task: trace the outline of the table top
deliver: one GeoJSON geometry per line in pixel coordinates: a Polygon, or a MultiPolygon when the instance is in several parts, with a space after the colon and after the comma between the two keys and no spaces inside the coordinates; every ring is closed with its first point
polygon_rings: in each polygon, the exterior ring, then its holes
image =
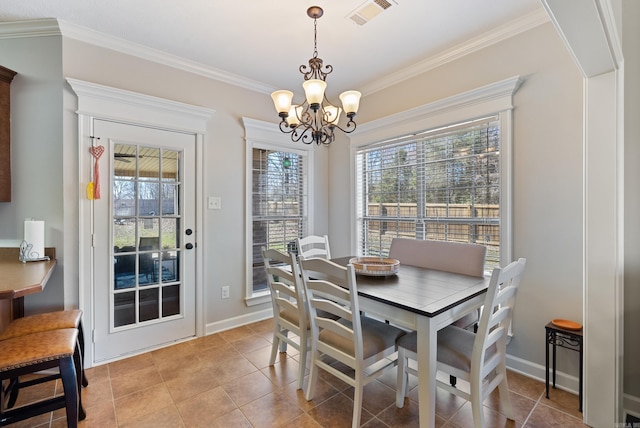
{"type": "Polygon", "coordinates": [[[41,261],[22,263],[18,258],[19,250],[16,248],[0,248],[0,299],[12,299],[39,292],[43,290],[56,265],[55,254],[50,261],[41,261]]]}
{"type": "MultiPolygon", "coordinates": [[[[373,276],[357,275],[358,295],[397,307],[423,316],[434,317],[461,303],[485,293],[490,281],[489,277],[482,278],[400,264],[398,274],[387,276],[373,276]]],[[[351,257],[334,258],[332,261],[343,266],[347,265],[351,257]]]]}

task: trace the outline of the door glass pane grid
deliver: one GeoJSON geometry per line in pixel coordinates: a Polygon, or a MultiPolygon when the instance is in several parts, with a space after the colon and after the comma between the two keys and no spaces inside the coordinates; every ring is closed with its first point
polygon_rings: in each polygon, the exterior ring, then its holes
{"type": "Polygon", "coordinates": [[[112,292],[112,323],[115,328],[160,321],[165,317],[173,317],[181,314],[180,241],[180,204],[181,188],[180,175],[181,155],[179,151],[125,144],[114,144],[113,224],[114,280],[112,292]]]}

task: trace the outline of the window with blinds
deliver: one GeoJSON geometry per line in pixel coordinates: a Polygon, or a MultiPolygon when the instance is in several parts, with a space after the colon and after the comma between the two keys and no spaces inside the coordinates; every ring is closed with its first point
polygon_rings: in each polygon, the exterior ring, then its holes
{"type": "Polygon", "coordinates": [[[293,249],[295,239],[307,234],[307,200],[308,196],[306,175],[307,167],[307,155],[263,148],[252,147],[252,249],[253,293],[268,289],[261,252],[262,247],[277,249],[286,253],[293,249]]]}
{"type": "Polygon", "coordinates": [[[356,154],[358,253],[364,255],[387,256],[392,238],[396,237],[478,243],[487,246],[487,270],[500,264],[500,147],[501,137],[499,116],[496,115],[398,138],[358,149],[356,154]]]}

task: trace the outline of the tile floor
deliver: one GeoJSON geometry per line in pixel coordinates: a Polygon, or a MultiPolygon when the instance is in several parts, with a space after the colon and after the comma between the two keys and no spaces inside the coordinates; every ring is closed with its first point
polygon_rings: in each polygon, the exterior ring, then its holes
{"type": "MultiPolygon", "coordinates": [[[[80,423],[80,427],[235,427],[349,427],[351,422],[353,389],[331,376],[321,376],[314,400],[307,402],[302,391],[296,390],[298,353],[290,347],[288,354],[279,354],[279,359],[273,367],[268,366],[272,334],[270,319],[261,322],[179,344],[87,370],[89,386],[83,389],[83,401],[88,418],[80,423]]],[[[585,427],[577,410],[577,396],[554,389],[549,400],[544,397],[544,384],[510,371],[509,376],[512,403],[516,416],[515,421],[510,421],[500,414],[497,393],[485,401],[485,418],[488,427],[585,427]]],[[[362,416],[362,427],[418,427],[417,380],[410,375],[411,391],[402,410],[395,407],[395,368],[365,388],[362,416]]],[[[470,403],[438,389],[436,413],[436,427],[465,428],[473,426],[470,403]]],[[[63,409],[14,424],[12,428],[29,427],[67,427],[63,409]]],[[[21,403],[56,393],[56,382],[22,390],[19,399],[21,403]]]]}

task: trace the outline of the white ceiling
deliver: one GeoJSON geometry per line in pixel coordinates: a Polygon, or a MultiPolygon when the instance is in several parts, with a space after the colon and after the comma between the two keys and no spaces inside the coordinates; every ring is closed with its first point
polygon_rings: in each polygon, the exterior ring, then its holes
{"type": "Polygon", "coordinates": [[[130,46],[142,45],[181,58],[199,66],[272,88],[289,89],[301,94],[302,77],[297,69],[313,55],[313,20],[305,14],[309,6],[318,5],[324,8],[324,16],[318,20],[318,52],[324,63],[333,65],[335,71],[327,78],[329,95],[348,89],[357,89],[366,94],[384,86],[386,81],[402,79],[418,66],[424,67],[435,58],[447,58],[472,47],[489,43],[542,22],[546,15],[539,0],[396,0],[388,0],[393,5],[361,27],[347,17],[365,0],[237,0],[233,1],[207,0],[2,0],[0,4],[0,21],[52,18],[127,41],[130,46]]]}

